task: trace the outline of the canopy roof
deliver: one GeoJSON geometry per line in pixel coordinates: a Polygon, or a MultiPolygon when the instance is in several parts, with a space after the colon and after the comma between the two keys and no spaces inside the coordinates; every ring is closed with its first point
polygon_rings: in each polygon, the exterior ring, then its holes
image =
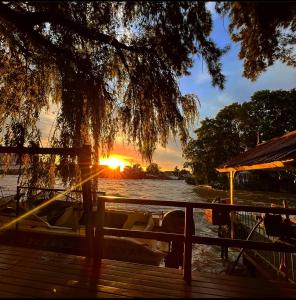
{"type": "Polygon", "coordinates": [[[277,168],[281,168],[286,167],[291,165],[295,165],[296,159],[296,130],[279,137],[274,138],[266,142],[259,144],[255,147],[251,149],[220,165],[216,170],[219,172],[228,172],[232,171],[253,170],[260,169],[277,168]]]}

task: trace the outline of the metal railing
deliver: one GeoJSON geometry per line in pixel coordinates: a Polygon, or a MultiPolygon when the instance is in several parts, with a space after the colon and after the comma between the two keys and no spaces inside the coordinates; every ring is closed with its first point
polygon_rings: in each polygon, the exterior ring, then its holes
{"type": "MultiPolygon", "coordinates": [[[[268,251],[251,249],[249,255],[255,256],[254,258],[262,261],[267,267],[271,269],[277,274],[278,278],[282,277],[286,277],[290,282],[296,283],[296,253],[283,253],[272,251],[268,251]],[[281,261],[284,255],[286,256],[285,260],[287,269],[286,273],[280,272],[281,261]]],[[[238,232],[238,237],[244,238],[246,234],[246,231],[250,231],[256,223],[256,216],[253,214],[248,214],[245,212],[237,213],[237,223],[241,228],[238,232]]],[[[265,231],[264,226],[258,226],[251,240],[269,242],[274,242],[277,238],[267,235],[265,231]]]]}

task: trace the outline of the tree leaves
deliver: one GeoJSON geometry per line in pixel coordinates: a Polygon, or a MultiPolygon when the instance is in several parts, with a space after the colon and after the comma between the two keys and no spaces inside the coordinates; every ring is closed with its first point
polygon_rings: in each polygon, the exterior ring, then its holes
{"type": "Polygon", "coordinates": [[[228,2],[216,3],[216,10],[222,15],[228,15],[230,19],[229,30],[233,41],[240,44],[239,58],[244,60],[244,68],[243,75],[253,81],[263,72],[277,60],[279,60],[291,66],[296,66],[295,44],[296,44],[296,4],[293,2],[257,2],[241,2],[236,1],[228,2]]]}
{"type": "Polygon", "coordinates": [[[199,183],[209,183],[217,180],[218,175],[214,168],[250,148],[254,147],[257,143],[261,143],[296,129],[296,105],[295,103],[296,89],[288,91],[279,90],[275,91],[264,90],[255,92],[249,101],[242,104],[234,103],[225,107],[219,111],[215,118],[207,118],[201,122],[201,126],[195,131],[196,135],[196,139],[190,140],[184,149],[183,155],[186,160],[186,166],[190,167],[195,175],[199,183]]]}
{"type": "Polygon", "coordinates": [[[205,2],[147,2],[140,5],[134,2],[56,2],[52,3],[40,2],[0,2],[0,50],[4,51],[3,60],[7,62],[1,70],[1,98],[2,124],[18,112],[21,125],[37,129],[36,124],[42,109],[54,102],[61,107],[53,140],[54,146],[75,147],[90,141],[96,154],[93,159],[97,160],[98,151],[109,152],[118,133],[126,133],[128,141],[136,144],[144,159],[150,160],[158,143],[165,145],[170,134],[178,135],[184,144],[188,136],[188,129],[197,116],[196,97],[191,95],[182,95],[177,84],[178,76],[189,74],[194,55],[202,56],[208,64],[208,68],[213,78],[213,84],[223,88],[224,77],[222,74],[220,60],[223,53],[209,37],[212,27],[211,13],[205,9],[205,2]],[[13,99],[17,106],[10,105],[13,99]],[[10,76],[16,76],[12,82],[10,76]]]}

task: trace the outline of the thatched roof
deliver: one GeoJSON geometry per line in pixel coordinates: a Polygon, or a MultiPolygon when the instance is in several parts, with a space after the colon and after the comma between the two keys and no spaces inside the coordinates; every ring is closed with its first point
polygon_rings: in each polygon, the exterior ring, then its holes
{"type": "Polygon", "coordinates": [[[296,166],[296,130],[279,137],[274,138],[266,142],[259,144],[255,147],[251,149],[220,165],[216,170],[220,172],[225,172],[247,170],[251,170],[273,168],[283,168],[292,165],[296,166]]]}

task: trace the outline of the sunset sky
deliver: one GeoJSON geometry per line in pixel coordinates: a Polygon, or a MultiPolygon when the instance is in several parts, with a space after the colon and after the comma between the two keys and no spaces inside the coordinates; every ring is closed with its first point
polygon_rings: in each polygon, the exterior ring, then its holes
{"type": "MultiPolygon", "coordinates": [[[[211,2],[207,5],[213,13],[214,26],[212,34],[212,37],[220,47],[231,45],[230,51],[222,58],[223,72],[226,76],[226,84],[224,90],[212,87],[210,78],[205,65],[200,58],[195,58],[194,63],[190,76],[180,78],[180,88],[183,94],[189,93],[193,93],[197,95],[201,104],[199,108],[199,119],[191,130],[191,134],[194,138],[193,130],[199,125],[199,121],[207,117],[214,117],[218,111],[225,106],[235,102],[241,103],[249,100],[253,93],[259,90],[265,89],[274,90],[280,89],[289,90],[296,87],[296,69],[277,62],[264,73],[254,82],[242,77],[243,67],[243,61],[238,59],[239,45],[231,42],[228,32],[228,21],[226,17],[224,19],[215,13],[213,8],[215,3],[211,2]]],[[[180,145],[178,142],[171,139],[166,148],[158,147],[153,157],[153,162],[157,163],[161,168],[161,170],[172,170],[177,166],[182,169],[184,161],[180,145]]],[[[127,164],[134,163],[140,163],[143,167],[145,165],[140,156],[133,146],[125,144],[123,140],[119,137],[112,152],[118,159],[125,160],[127,164]]],[[[56,115],[56,108],[52,108],[47,115],[43,117],[40,123],[42,131],[43,145],[45,144],[56,115]]]]}

